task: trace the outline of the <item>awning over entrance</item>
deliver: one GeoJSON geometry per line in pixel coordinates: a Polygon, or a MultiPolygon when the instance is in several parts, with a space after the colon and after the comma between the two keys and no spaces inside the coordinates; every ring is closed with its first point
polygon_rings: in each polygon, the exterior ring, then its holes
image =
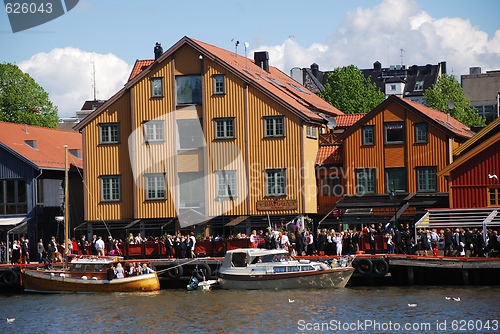
{"type": "Polygon", "coordinates": [[[231,226],[235,226],[246,220],[249,216],[239,216],[237,217],[226,224],[224,225],[231,227],[231,226]]]}
{"type": "Polygon", "coordinates": [[[178,218],[180,227],[182,228],[186,228],[192,226],[204,223],[210,220],[211,219],[204,214],[200,212],[193,209],[189,209],[185,211],[180,213],[179,212],[178,218]]]}
{"type": "Polygon", "coordinates": [[[24,221],[18,225],[10,230],[9,229],[8,234],[26,234],[27,232],[27,225],[28,221],[24,221]]]}
{"type": "Polygon", "coordinates": [[[0,218],[0,226],[14,226],[18,224],[26,221],[30,219],[26,216],[22,216],[20,217],[4,218],[0,218]]]}

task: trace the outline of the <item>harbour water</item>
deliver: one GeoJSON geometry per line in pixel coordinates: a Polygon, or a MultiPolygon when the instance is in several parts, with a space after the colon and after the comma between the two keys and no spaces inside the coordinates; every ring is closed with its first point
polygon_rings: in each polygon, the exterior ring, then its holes
{"type": "Polygon", "coordinates": [[[369,332],[389,333],[400,332],[421,333],[480,332],[497,334],[500,330],[500,287],[347,287],[343,289],[321,290],[247,291],[214,290],[210,291],[163,290],[153,293],[73,294],[52,295],[32,294],[0,295],[0,328],[0,333],[231,333],[272,333],[337,332],[348,333],[369,332]],[[16,318],[13,322],[7,323],[6,318],[16,318]]]}

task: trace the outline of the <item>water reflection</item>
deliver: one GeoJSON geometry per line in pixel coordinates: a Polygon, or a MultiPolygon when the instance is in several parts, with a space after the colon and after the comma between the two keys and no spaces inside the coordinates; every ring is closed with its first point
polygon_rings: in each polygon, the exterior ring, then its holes
{"type": "Polygon", "coordinates": [[[429,332],[435,332],[436,322],[447,320],[451,332],[451,320],[469,319],[485,321],[495,319],[500,320],[499,287],[356,287],[343,289],[321,290],[250,291],[205,291],[165,290],[149,293],[142,293],[40,295],[35,294],[0,296],[0,318],[17,318],[13,324],[0,323],[0,332],[10,333],[43,332],[57,333],[62,332],[140,333],[156,331],[164,333],[194,332],[199,333],[239,333],[243,332],[258,333],[282,333],[299,332],[298,323],[328,323],[332,321],[352,322],[370,320],[382,322],[429,323],[434,326],[429,332]],[[461,296],[461,301],[446,300],[445,296],[461,296]],[[417,303],[417,307],[409,308],[407,303],[417,303]]]}

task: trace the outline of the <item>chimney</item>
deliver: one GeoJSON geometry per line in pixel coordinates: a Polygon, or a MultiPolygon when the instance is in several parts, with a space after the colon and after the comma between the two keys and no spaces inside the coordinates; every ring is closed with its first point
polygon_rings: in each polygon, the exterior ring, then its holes
{"type": "Polygon", "coordinates": [[[254,60],[256,65],[267,72],[269,72],[269,55],[267,51],[261,51],[257,52],[254,52],[254,60]]]}
{"type": "Polygon", "coordinates": [[[446,74],[446,61],[442,61],[441,64],[441,74],[446,74]]]}
{"type": "Polygon", "coordinates": [[[157,42],[154,48],[155,60],[156,60],[161,56],[163,52],[163,48],[161,47],[161,43],[157,42]]]}
{"type": "Polygon", "coordinates": [[[314,77],[318,78],[319,69],[319,65],[315,63],[314,63],[310,65],[311,69],[311,70],[314,77]]]}
{"type": "Polygon", "coordinates": [[[382,66],[380,62],[379,61],[375,61],[377,62],[374,62],[373,67],[374,71],[381,71],[381,66],[382,66]]]}

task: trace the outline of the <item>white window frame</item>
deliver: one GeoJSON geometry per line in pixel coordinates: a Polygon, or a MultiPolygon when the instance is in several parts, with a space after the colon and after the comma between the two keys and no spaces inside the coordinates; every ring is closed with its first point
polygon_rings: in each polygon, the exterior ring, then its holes
{"type": "Polygon", "coordinates": [[[161,173],[155,173],[153,174],[145,174],[146,190],[146,200],[161,200],[166,199],[166,192],[165,175],[161,173]]]}
{"type": "Polygon", "coordinates": [[[414,91],[423,91],[424,85],[424,81],[416,81],[414,89],[414,91]]]}
{"type": "Polygon", "coordinates": [[[237,192],[236,171],[234,170],[224,170],[216,172],[217,180],[217,198],[234,198],[237,196],[237,192]]]}
{"type": "Polygon", "coordinates": [[[144,135],[145,141],[149,143],[154,142],[163,142],[165,137],[164,128],[164,121],[147,121],[143,123],[144,129],[144,135]]]}
{"type": "Polygon", "coordinates": [[[306,137],[308,138],[317,139],[317,127],[313,126],[306,126],[306,137]]]}

